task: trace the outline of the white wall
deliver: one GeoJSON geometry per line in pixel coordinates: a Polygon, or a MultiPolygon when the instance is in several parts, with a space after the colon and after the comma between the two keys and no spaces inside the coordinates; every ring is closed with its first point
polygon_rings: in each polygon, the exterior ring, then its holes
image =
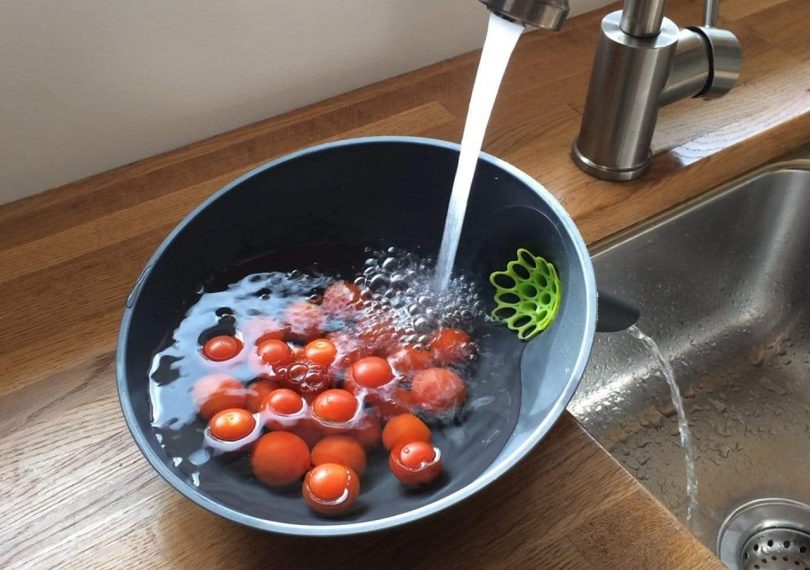
{"type": "MultiPolygon", "coordinates": [[[[486,19],[484,7],[473,0],[155,0],[0,0],[0,204],[167,150],[479,47],[482,43],[486,19]]],[[[574,13],[608,3],[604,0],[571,0],[574,13]]]]}

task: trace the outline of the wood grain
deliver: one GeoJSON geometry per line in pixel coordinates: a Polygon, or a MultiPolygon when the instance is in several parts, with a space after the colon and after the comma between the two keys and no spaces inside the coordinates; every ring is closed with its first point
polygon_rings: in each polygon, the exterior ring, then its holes
{"type": "MultiPolygon", "coordinates": [[[[304,540],[269,535],[231,524],[194,506],[170,488],[152,471],[133,443],[121,418],[114,386],[114,348],[124,300],[147,258],[172,227],[201,200],[248,169],[304,146],[340,138],[378,134],[408,134],[459,140],[479,54],[471,53],[173,151],[0,207],[0,396],[0,567],[256,567],[279,561],[292,568],[317,566],[457,568],[719,568],[721,564],[566,414],[541,445],[505,477],[465,503],[422,523],[376,535],[335,540],[304,540]]],[[[645,179],[622,185],[593,180],[578,171],[567,157],[581,118],[599,19],[616,4],[572,20],[561,34],[531,33],[521,38],[493,114],[484,149],[516,164],[551,190],[573,215],[587,240],[593,242],[688,199],[810,140],[810,23],[805,0],[724,0],[721,21],[741,37],[746,55],[740,86],[723,100],[678,102],[663,111],[656,135],[654,167],[645,179]]],[[[667,15],[682,25],[700,21],[700,0],[672,0],[667,15]]]]}

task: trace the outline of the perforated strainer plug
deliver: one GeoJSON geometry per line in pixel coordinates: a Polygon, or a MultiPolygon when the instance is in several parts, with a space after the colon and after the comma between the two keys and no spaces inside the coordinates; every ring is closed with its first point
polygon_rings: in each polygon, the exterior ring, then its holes
{"type": "Polygon", "coordinates": [[[496,290],[495,297],[496,307],[491,314],[493,319],[505,323],[510,330],[516,331],[519,339],[527,341],[539,334],[550,326],[558,311],[561,297],[561,283],[554,265],[542,258],[534,255],[526,249],[520,248],[517,252],[517,259],[509,262],[505,271],[495,271],[490,276],[490,282],[496,290]]]}

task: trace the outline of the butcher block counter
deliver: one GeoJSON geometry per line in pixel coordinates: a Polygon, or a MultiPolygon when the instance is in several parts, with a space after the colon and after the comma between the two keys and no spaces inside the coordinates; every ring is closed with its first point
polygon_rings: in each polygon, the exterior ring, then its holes
{"type": "MultiPolygon", "coordinates": [[[[479,54],[470,53],[341,96],[0,207],[0,560],[0,567],[142,568],[146,567],[301,568],[722,568],[719,562],[566,413],[536,449],[514,469],[476,496],[427,520],[377,534],[335,539],[305,539],[267,534],[231,523],[199,508],[168,486],[150,467],[131,438],[120,411],[115,386],[115,348],[124,301],[148,257],[178,221],[211,193],[245,172],[283,154],[324,141],[368,135],[414,135],[459,141],[479,54]]],[[[663,109],[655,136],[653,169],[638,182],[619,184],[597,181],[578,171],[569,158],[569,148],[578,131],[600,18],[616,5],[571,20],[562,33],[535,32],[523,35],[507,73],[485,143],[485,150],[512,163],[543,183],[568,208],[589,244],[695,196],[810,140],[810,13],[806,0],[723,0],[720,24],[736,32],[745,50],[741,84],[726,97],[711,102],[688,100],[663,109]]],[[[667,16],[683,25],[700,22],[702,1],[671,0],[667,16]]]]}

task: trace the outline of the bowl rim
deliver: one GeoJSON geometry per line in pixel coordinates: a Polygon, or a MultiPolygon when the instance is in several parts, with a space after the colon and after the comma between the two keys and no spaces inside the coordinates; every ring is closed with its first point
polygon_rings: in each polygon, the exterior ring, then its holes
{"type": "Polygon", "coordinates": [[[180,221],[161,243],[147,262],[127,300],[120,328],[116,353],[116,381],[120,406],[128,428],[139,449],[158,474],[176,490],[196,504],[215,514],[249,527],[282,534],[305,536],[338,536],[368,533],[406,524],[432,515],[458,503],[483,489],[517,464],[539,443],[557,421],[575,392],[589,359],[596,328],[597,292],[594,271],[586,245],[573,220],[558,201],[542,184],[510,163],[484,152],[479,153],[479,158],[514,177],[533,191],[544,200],[561,222],[563,230],[571,239],[584,274],[586,331],[565,388],[543,420],[506,456],[496,460],[478,477],[457,491],[413,510],[379,519],[341,524],[332,523],[320,525],[284,523],[249,515],[208,498],[196,489],[191,482],[177,474],[152,448],[147,440],[148,435],[140,429],[128,394],[125,355],[132,315],[142,284],[152,267],[181,231],[202,211],[224,194],[248,179],[288,161],[333,148],[379,143],[414,144],[460,151],[459,143],[430,138],[409,136],[372,136],[345,139],[314,145],[282,156],[257,167],[227,184],[207,198],[180,221]]]}

